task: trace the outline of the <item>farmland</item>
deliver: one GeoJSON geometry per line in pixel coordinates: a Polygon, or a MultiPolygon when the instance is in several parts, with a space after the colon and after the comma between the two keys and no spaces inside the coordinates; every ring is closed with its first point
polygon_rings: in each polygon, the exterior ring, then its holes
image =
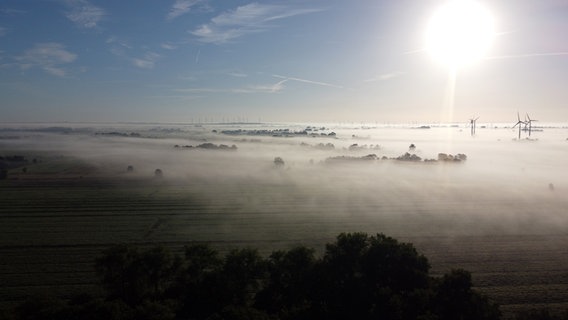
{"type": "MultiPolygon", "coordinates": [[[[151,139],[123,137],[104,138],[79,135],[75,138],[54,136],[64,142],[55,144],[51,135],[49,148],[22,141],[1,141],[4,152],[39,159],[36,163],[29,163],[25,173],[19,168],[10,169],[8,179],[0,181],[0,299],[5,307],[35,292],[47,292],[63,296],[95,288],[93,260],[106,247],[117,242],[142,245],[165,244],[178,251],[189,242],[206,242],[223,252],[236,247],[256,247],[264,254],[299,244],[312,247],[319,251],[340,232],[383,233],[414,245],[430,260],[433,274],[443,274],[453,268],[463,268],[472,272],[475,286],[500,304],[506,315],[529,308],[545,306],[552,310],[568,309],[568,241],[566,208],[568,201],[563,195],[562,165],[557,156],[563,150],[552,146],[560,143],[543,139],[530,146],[540,152],[526,154],[527,143],[500,142],[495,139],[471,141],[463,139],[449,147],[429,137],[413,136],[404,140],[375,138],[364,143],[381,142],[381,152],[391,157],[406,151],[407,141],[418,142],[424,157],[442,151],[467,153],[469,158],[465,164],[425,164],[388,162],[327,164],[317,162],[328,156],[352,154],[338,146],[353,144],[354,134],[337,130],[338,137],[334,152],[305,148],[297,136],[289,139],[263,138],[262,142],[241,141],[239,137],[225,137],[199,131],[182,138],[171,135],[151,139]],[[215,143],[238,144],[239,150],[228,155],[219,150],[173,150],[175,142],[200,141],[204,138],[215,143]],[[276,156],[282,156],[286,163],[285,168],[276,168],[271,160],[276,156]],[[153,168],[163,168],[164,178],[153,177],[153,168]],[[527,155],[509,162],[509,154],[522,153],[527,155]],[[81,144],[71,150],[68,143],[79,140],[81,144]],[[132,163],[136,171],[130,174],[124,169],[132,163]],[[507,156],[497,152],[508,147],[507,156]],[[549,182],[556,188],[550,191],[549,182]]],[[[324,137],[309,144],[330,142],[324,137]]],[[[385,136],[384,130],[369,135],[385,136]]]]}

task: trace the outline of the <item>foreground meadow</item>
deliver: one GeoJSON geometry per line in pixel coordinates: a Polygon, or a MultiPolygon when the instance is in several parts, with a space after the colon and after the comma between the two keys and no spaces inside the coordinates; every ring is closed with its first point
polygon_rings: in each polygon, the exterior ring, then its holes
{"type": "Polygon", "coordinates": [[[472,271],[474,285],[501,305],[506,317],[520,310],[544,306],[552,310],[568,309],[568,222],[564,162],[566,155],[566,132],[562,129],[549,129],[530,140],[514,141],[515,133],[507,129],[484,129],[473,138],[465,128],[412,129],[406,128],[317,128],[317,135],[276,136],[275,130],[302,131],[305,127],[270,127],[268,135],[235,134],[235,130],[260,130],[251,125],[225,128],[218,126],[157,127],[153,126],[76,128],[64,133],[26,128],[1,132],[0,156],[23,155],[28,162],[9,168],[7,178],[0,181],[0,270],[1,300],[7,305],[32,293],[47,291],[64,296],[84,290],[94,290],[95,279],[93,261],[108,246],[117,243],[129,243],[144,246],[164,244],[178,251],[189,242],[206,242],[222,252],[239,247],[256,247],[264,254],[298,245],[306,245],[322,252],[323,246],[341,232],[382,233],[413,244],[431,261],[433,274],[444,274],[454,267],[472,271]],[[415,154],[423,159],[437,159],[438,153],[467,154],[467,161],[458,162],[416,162],[391,160],[407,152],[415,154]],[[202,143],[236,146],[236,150],[195,148],[202,143]],[[374,153],[378,159],[357,159],[374,153]],[[162,176],[156,176],[155,169],[162,170],[162,176]],[[284,163],[274,163],[278,156],[284,163]]]}

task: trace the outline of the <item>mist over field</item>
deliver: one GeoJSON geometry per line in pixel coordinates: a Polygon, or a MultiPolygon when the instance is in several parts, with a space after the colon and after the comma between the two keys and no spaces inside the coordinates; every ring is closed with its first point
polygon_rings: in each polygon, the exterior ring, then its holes
{"type": "MultiPolygon", "coordinates": [[[[566,155],[566,129],[556,127],[533,133],[529,140],[524,132],[521,140],[517,142],[515,129],[494,127],[479,129],[475,136],[471,136],[468,127],[439,126],[426,129],[409,126],[394,126],[266,124],[149,125],[124,125],[78,126],[68,129],[55,127],[6,129],[2,132],[1,149],[6,152],[43,155],[47,160],[55,156],[64,156],[79,160],[91,169],[76,174],[114,180],[136,180],[141,184],[156,185],[199,186],[192,189],[199,197],[217,203],[224,203],[236,210],[255,212],[286,212],[291,215],[301,212],[324,219],[329,216],[375,217],[388,216],[400,221],[382,227],[404,235],[410,230],[418,234],[533,233],[562,232],[568,224],[568,218],[565,213],[568,172],[564,170],[566,155]],[[467,155],[467,160],[456,162],[423,160],[437,160],[439,153],[467,155]],[[230,150],[199,148],[204,143],[236,147],[230,150]],[[422,161],[403,161],[394,159],[407,153],[419,156],[422,161]],[[161,179],[154,178],[154,170],[160,168],[164,174],[161,179]],[[283,158],[284,165],[275,165],[275,157],[283,158]],[[368,155],[377,155],[371,159],[357,159],[368,155]],[[129,165],[133,166],[134,172],[125,172],[129,165]],[[412,143],[416,149],[408,150],[412,143]]],[[[18,178],[42,177],[41,169],[30,166],[29,171],[18,178]]]]}
{"type": "Polygon", "coordinates": [[[457,267],[473,272],[475,286],[500,304],[506,315],[544,305],[559,312],[568,306],[566,271],[568,256],[566,249],[568,221],[568,173],[565,169],[568,131],[563,125],[543,126],[517,140],[518,131],[509,124],[479,126],[474,137],[466,125],[422,127],[418,125],[258,124],[208,124],[194,125],[138,124],[67,124],[9,124],[0,129],[0,155],[6,176],[0,180],[0,252],[9,263],[0,265],[1,302],[22,300],[31,293],[45,290],[64,297],[83,288],[92,290],[96,280],[92,267],[93,260],[110,244],[127,243],[135,245],[164,244],[177,250],[190,242],[207,243],[224,252],[244,246],[258,248],[262,255],[304,244],[322,253],[326,243],[342,232],[382,233],[413,244],[429,258],[433,275],[441,275],[457,267]]]}

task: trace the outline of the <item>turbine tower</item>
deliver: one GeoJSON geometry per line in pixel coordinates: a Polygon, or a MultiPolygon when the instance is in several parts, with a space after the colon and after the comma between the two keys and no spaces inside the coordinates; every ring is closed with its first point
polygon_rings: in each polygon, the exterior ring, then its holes
{"type": "Polygon", "coordinates": [[[473,136],[474,136],[476,131],[476,121],[480,118],[478,117],[475,118],[471,118],[470,120],[471,134],[473,136]]]}
{"type": "Polygon", "coordinates": [[[532,122],[535,121],[539,121],[537,120],[531,119],[529,115],[528,114],[527,112],[526,116],[525,127],[528,125],[528,129],[529,137],[531,136],[532,126],[532,122]]]}
{"type": "Polygon", "coordinates": [[[526,124],[527,123],[520,120],[520,116],[518,112],[517,111],[518,121],[513,127],[513,128],[517,126],[519,127],[518,139],[520,140],[521,136],[521,130],[522,130],[521,126],[522,124],[526,124]]]}

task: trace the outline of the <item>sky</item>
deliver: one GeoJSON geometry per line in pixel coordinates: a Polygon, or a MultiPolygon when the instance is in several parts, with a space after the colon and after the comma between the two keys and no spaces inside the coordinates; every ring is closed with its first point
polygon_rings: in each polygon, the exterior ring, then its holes
{"type": "Polygon", "coordinates": [[[495,18],[496,36],[485,58],[458,71],[453,83],[447,67],[431,58],[424,49],[424,31],[431,16],[443,0],[378,0],[342,1],[336,0],[284,1],[144,0],[0,0],[0,122],[258,122],[357,122],[378,123],[407,122],[466,122],[475,115],[482,122],[516,122],[517,112],[545,122],[568,122],[568,37],[568,0],[489,0],[482,2],[495,18]]]}

